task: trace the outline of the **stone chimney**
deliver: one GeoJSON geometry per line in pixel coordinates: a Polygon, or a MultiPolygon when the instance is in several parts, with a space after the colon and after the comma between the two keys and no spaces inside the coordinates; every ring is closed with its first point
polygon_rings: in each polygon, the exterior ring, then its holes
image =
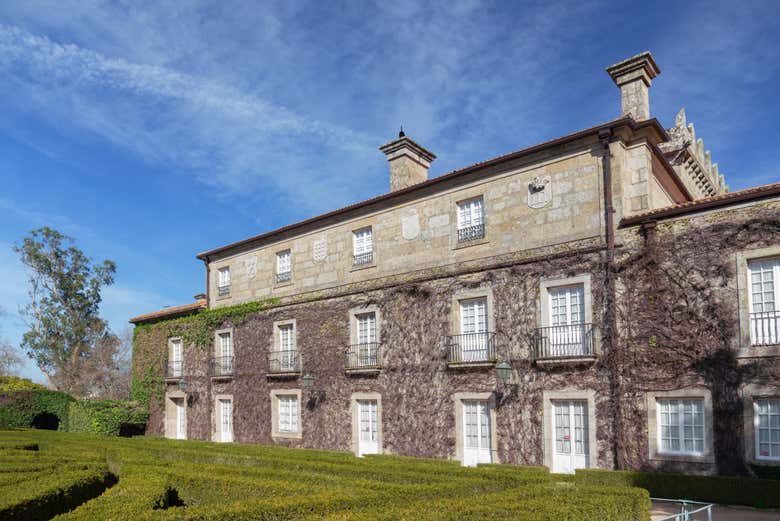
{"type": "Polygon", "coordinates": [[[378,148],[388,157],[390,173],[390,190],[395,191],[409,187],[427,180],[430,164],[436,157],[433,153],[427,150],[406,136],[402,129],[397,139],[378,148]]]}
{"type": "Polygon", "coordinates": [[[636,121],[650,119],[649,94],[649,88],[653,79],[661,72],[654,60],[650,52],[646,51],[637,55],[610,66],[606,70],[621,92],[622,115],[631,115],[636,121]]]}

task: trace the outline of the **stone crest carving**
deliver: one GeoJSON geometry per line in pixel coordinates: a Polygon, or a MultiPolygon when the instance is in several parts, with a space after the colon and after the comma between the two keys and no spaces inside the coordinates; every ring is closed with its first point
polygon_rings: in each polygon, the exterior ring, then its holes
{"type": "Polygon", "coordinates": [[[549,176],[541,177],[537,176],[528,183],[528,198],[527,203],[530,208],[541,208],[547,205],[552,200],[551,187],[551,180],[549,176]]]}
{"type": "Polygon", "coordinates": [[[245,268],[247,277],[251,279],[255,278],[257,270],[257,257],[253,256],[245,260],[244,263],[245,268]]]}
{"type": "Polygon", "coordinates": [[[327,244],[326,240],[321,238],[314,241],[313,244],[313,248],[312,257],[315,262],[319,262],[323,260],[327,257],[327,244]]]}
{"type": "Polygon", "coordinates": [[[408,240],[412,240],[418,237],[420,229],[419,221],[419,217],[417,213],[406,216],[402,217],[401,221],[402,229],[402,235],[404,239],[408,240]]]}

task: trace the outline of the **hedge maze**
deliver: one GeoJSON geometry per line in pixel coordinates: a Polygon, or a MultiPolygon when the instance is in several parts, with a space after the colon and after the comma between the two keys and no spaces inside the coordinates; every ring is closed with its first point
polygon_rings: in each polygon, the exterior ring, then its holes
{"type": "Polygon", "coordinates": [[[0,431],[0,519],[78,521],[97,520],[315,520],[343,521],[374,520],[489,520],[622,521],[649,520],[649,496],[646,490],[616,484],[598,485],[577,482],[572,476],[550,475],[545,468],[490,465],[473,469],[461,467],[455,462],[386,456],[372,456],[360,459],[348,453],[151,438],[114,438],[83,434],[40,431],[0,431]]]}

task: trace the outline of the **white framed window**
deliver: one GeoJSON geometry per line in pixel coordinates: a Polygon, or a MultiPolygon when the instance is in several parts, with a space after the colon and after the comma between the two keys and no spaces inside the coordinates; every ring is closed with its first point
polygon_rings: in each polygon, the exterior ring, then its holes
{"type": "Polygon", "coordinates": [[[286,282],[291,280],[292,261],[291,258],[291,250],[287,250],[277,253],[276,261],[277,260],[276,266],[277,282],[286,282]]]}
{"type": "Polygon", "coordinates": [[[170,352],[169,365],[168,372],[168,376],[173,377],[181,377],[183,374],[183,344],[181,338],[169,338],[170,352]]]}
{"type": "Polygon", "coordinates": [[[271,354],[270,363],[270,370],[275,373],[282,372],[295,372],[298,368],[295,325],[294,322],[280,323],[276,326],[277,330],[277,352],[271,354]]]}
{"type": "Polygon", "coordinates": [[[706,447],[705,436],[704,399],[698,398],[667,399],[657,399],[658,451],[663,454],[703,455],[706,447]]]}
{"type": "Polygon", "coordinates": [[[748,263],[750,335],[751,345],[772,345],[780,343],[780,310],[777,309],[780,302],[780,258],[753,260],[748,263]]]}
{"type": "Polygon", "coordinates": [[[460,318],[461,334],[466,335],[471,334],[486,333],[488,330],[488,323],[487,298],[477,298],[460,301],[460,318]]]}
{"type": "Polygon", "coordinates": [[[218,269],[218,295],[222,296],[226,295],[230,293],[231,278],[230,269],[229,267],[223,267],[218,269]]]}
{"type": "Polygon", "coordinates": [[[279,346],[281,351],[291,351],[295,350],[295,331],[294,324],[283,324],[278,327],[279,342],[279,346]]]}
{"type": "Polygon", "coordinates": [[[365,264],[370,264],[373,260],[373,252],[372,227],[367,227],[353,232],[353,254],[354,264],[358,265],[365,264]]]}
{"type": "Polygon", "coordinates": [[[218,399],[219,421],[219,441],[224,442],[233,442],[233,403],[231,399],[218,399]]]}
{"type": "Polygon", "coordinates": [[[355,322],[357,342],[359,344],[373,343],[378,342],[376,312],[359,313],[355,315],[355,322]]]}
{"type": "Polygon", "coordinates": [[[482,197],[472,199],[457,203],[458,242],[467,241],[483,238],[485,234],[484,223],[484,210],[482,197]]]}
{"type": "Polygon", "coordinates": [[[299,400],[297,395],[277,395],[278,411],[278,432],[283,433],[299,433],[299,400]]]}
{"type": "Polygon", "coordinates": [[[756,459],[761,460],[767,460],[780,461],[780,398],[759,398],[754,401],[754,422],[756,459]]]}
{"type": "Polygon", "coordinates": [[[230,331],[218,333],[218,351],[215,356],[222,357],[233,357],[233,348],[232,335],[230,331]]]}

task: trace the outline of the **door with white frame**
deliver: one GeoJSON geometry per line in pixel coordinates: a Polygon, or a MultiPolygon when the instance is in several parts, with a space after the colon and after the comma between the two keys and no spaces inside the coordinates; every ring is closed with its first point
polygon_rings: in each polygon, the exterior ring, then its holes
{"type": "Polygon", "coordinates": [[[589,468],[589,431],[587,402],[583,400],[572,400],[568,401],[553,401],[552,425],[553,437],[553,473],[572,473],[578,468],[589,468]]]}
{"type": "Polygon", "coordinates": [[[175,439],[187,439],[186,424],[186,403],[184,398],[174,398],[172,401],[175,407],[175,439]]]}
{"type": "Polygon", "coordinates": [[[548,356],[575,356],[588,354],[588,348],[584,331],[584,285],[576,285],[553,288],[549,289],[549,304],[550,328],[549,335],[550,343],[548,356]]]}
{"type": "Polygon", "coordinates": [[[453,360],[466,362],[485,361],[490,358],[488,338],[488,320],[487,299],[483,298],[460,301],[461,336],[458,345],[460,352],[454,355],[453,360]]]}
{"type": "Polygon", "coordinates": [[[219,441],[224,442],[233,442],[233,413],[232,400],[228,399],[220,399],[218,404],[219,418],[219,441]]]}
{"type": "Polygon", "coordinates": [[[368,454],[379,454],[379,431],[378,404],[377,400],[357,400],[358,426],[359,431],[358,444],[358,456],[362,456],[368,454]]]}
{"type": "Polygon", "coordinates": [[[463,401],[463,466],[475,466],[481,463],[492,463],[491,431],[490,410],[488,401],[463,401]]]}

